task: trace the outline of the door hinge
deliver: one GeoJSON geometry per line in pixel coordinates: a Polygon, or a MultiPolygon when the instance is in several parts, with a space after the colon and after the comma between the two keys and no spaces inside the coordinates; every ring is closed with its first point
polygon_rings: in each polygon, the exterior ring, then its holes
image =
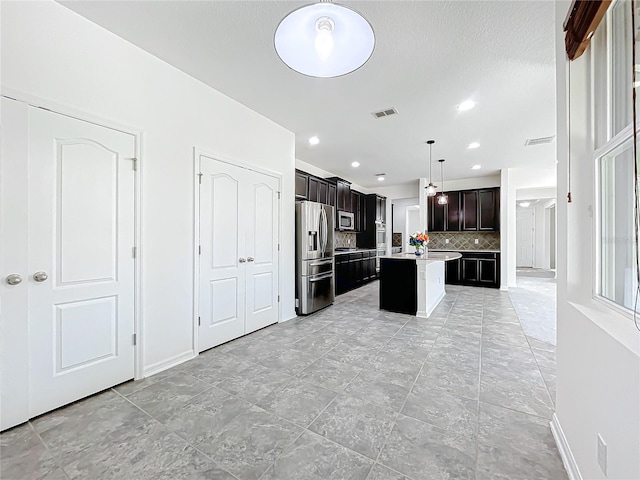
{"type": "Polygon", "coordinates": [[[196,174],[198,175],[199,179],[199,184],[203,183],[202,182],[202,180],[203,174],[201,173],[196,174]]]}
{"type": "Polygon", "coordinates": [[[132,160],[132,168],[135,172],[137,169],[137,163],[138,159],[134,157],[134,158],[130,159],[132,160]]]}
{"type": "Polygon", "coordinates": [[[198,248],[198,254],[201,255],[201,245],[199,245],[198,248]]]}
{"type": "Polygon", "coordinates": [[[277,300],[279,303],[280,301],[280,295],[278,295],[277,300]]]}
{"type": "Polygon", "coordinates": [[[198,326],[202,325],[201,324],[201,317],[198,317],[198,326]]]}
{"type": "Polygon", "coordinates": [[[281,192],[277,192],[278,194],[278,199],[281,199],[281,192]]]}
{"type": "Polygon", "coordinates": [[[280,244],[278,244],[278,251],[280,251],[280,244]]]}
{"type": "Polygon", "coordinates": [[[133,335],[133,344],[134,346],[137,345],[137,335],[135,332],[133,335]]]}
{"type": "Polygon", "coordinates": [[[137,256],[137,247],[135,246],[133,247],[132,248],[132,254],[133,258],[136,258],[137,256]]]}

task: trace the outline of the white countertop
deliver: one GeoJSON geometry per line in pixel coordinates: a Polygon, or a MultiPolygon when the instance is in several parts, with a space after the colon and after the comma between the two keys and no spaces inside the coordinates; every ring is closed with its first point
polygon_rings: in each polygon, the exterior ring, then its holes
{"type": "Polygon", "coordinates": [[[429,251],[434,252],[463,252],[468,253],[466,252],[481,253],[500,253],[500,249],[431,249],[430,247],[429,251]]]}
{"type": "Polygon", "coordinates": [[[461,253],[449,251],[440,252],[429,250],[427,253],[417,257],[414,253],[399,253],[378,257],[383,258],[401,260],[408,260],[420,262],[421,261],[430,262],[455,260],[462,257],[461,253]]]}

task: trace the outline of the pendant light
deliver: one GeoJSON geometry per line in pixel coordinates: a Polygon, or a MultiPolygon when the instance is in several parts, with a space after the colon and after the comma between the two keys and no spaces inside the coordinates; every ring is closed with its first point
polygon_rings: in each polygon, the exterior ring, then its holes
{"type": "Polygon", "coordinates": [[[274,42],[276,52],[282,61],[292,69],[307,76],[327,78],[340,76],[353,72],[366,63],[373,53],[375,42],[373,28],[365,18],[353,9],[333,3],[329,0],[322,0],[318,3],[304,6],[289,13],[280,23],[275,31],[274,42]]]}
{"type": "Polygon", "coordinates": [[[432,161],[432,145],[436,142],[433,140],[428,140],[427,143],[429,146],[429,183],[426,189],[426,193],[428,197],[432,197],[436,195],[436,186],[432,182],[432,173],[431,169],[432,161]]]}
{"type": "Polygon", "coordinates": [[[441,177],[442,192],[441,193],[438,197],[437,203],[440,205],[446,205],[448,202],[448,197],[444,192],[443,168],[443,164],[445,161],[445,159],[441,159],[437,161],[440,163],[441,177]]]}

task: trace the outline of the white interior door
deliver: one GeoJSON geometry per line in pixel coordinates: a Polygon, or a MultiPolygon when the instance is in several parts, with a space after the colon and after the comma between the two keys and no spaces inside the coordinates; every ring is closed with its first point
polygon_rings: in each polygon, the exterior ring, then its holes
{"type": "Polygon", "coordinates": [[[28,405],[28,386],[29,370],[28,347],[27,242],[27,230],[26,225],[28,198],[28,164],[27,160],[28,142],[28,106],[22,102],[1,98],[2,126],[0,133],[0,295],[1,302],[0,315],[0,431],[4,430],[24,422],[29,418],[28,405]]]}
{"type": "Polygon", "coordinates": [[[135,155],[135,136],[37,108],[29,108],[29,125],[28,292],[29,318],[29,415],[35,416],[134,377],[134,299],[135,263],[133,252],[135,237],[135,174],[132,160],[135,155]]]}
{"type": "Polygon", "coordinates": [[[534,245],[534,211],[531,209],[518,209],[516,212],[516,250],[517,254],[516,263],[517,267],[533,267],[534,245]]]}
{"type": "Polygon", "coordinates": [[[200,224],[199,323],[199,351],[206,350],[278,321],[278,205],[278,179],[202,155],[200,159],[200,224]]]}
{"type": "Polygon", "coordinates": [[[198,342],[200,352],[243,335],[245,331],[244,325],[246,257],[242,257],[245,247],[245,240],[241,227],[243,220],[241,216],[242,203],[247,200],[242,197],[241,186],[246,180],[248,171],[201,155],[200,160],[201,183],[200,188],[200,245],[199,314],[200,321],[198,342]]]}
{"type": "Polygon", "coordinates": [[[278,182],[276,178],[252,171],[251,179],[245,184],[249,200],[244,217],[248,221],[245,225],[246,251],[247,256],[246,271],[246,316],[245,333],[249,333],[274,323],[278,322],[278,236],[278,182]]]}

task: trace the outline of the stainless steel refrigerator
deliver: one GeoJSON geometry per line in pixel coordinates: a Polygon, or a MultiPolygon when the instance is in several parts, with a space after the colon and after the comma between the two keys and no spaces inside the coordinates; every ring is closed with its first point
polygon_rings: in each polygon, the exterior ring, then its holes
{"type": "Polygon", "coordinates": [[[334,236],[335,214],[333,206],[307,201],[296,202],[295,209],[296,233],[296,312],[300,315],[310,314],[333,303],[335,298],[334,259],[334,236]]]}

